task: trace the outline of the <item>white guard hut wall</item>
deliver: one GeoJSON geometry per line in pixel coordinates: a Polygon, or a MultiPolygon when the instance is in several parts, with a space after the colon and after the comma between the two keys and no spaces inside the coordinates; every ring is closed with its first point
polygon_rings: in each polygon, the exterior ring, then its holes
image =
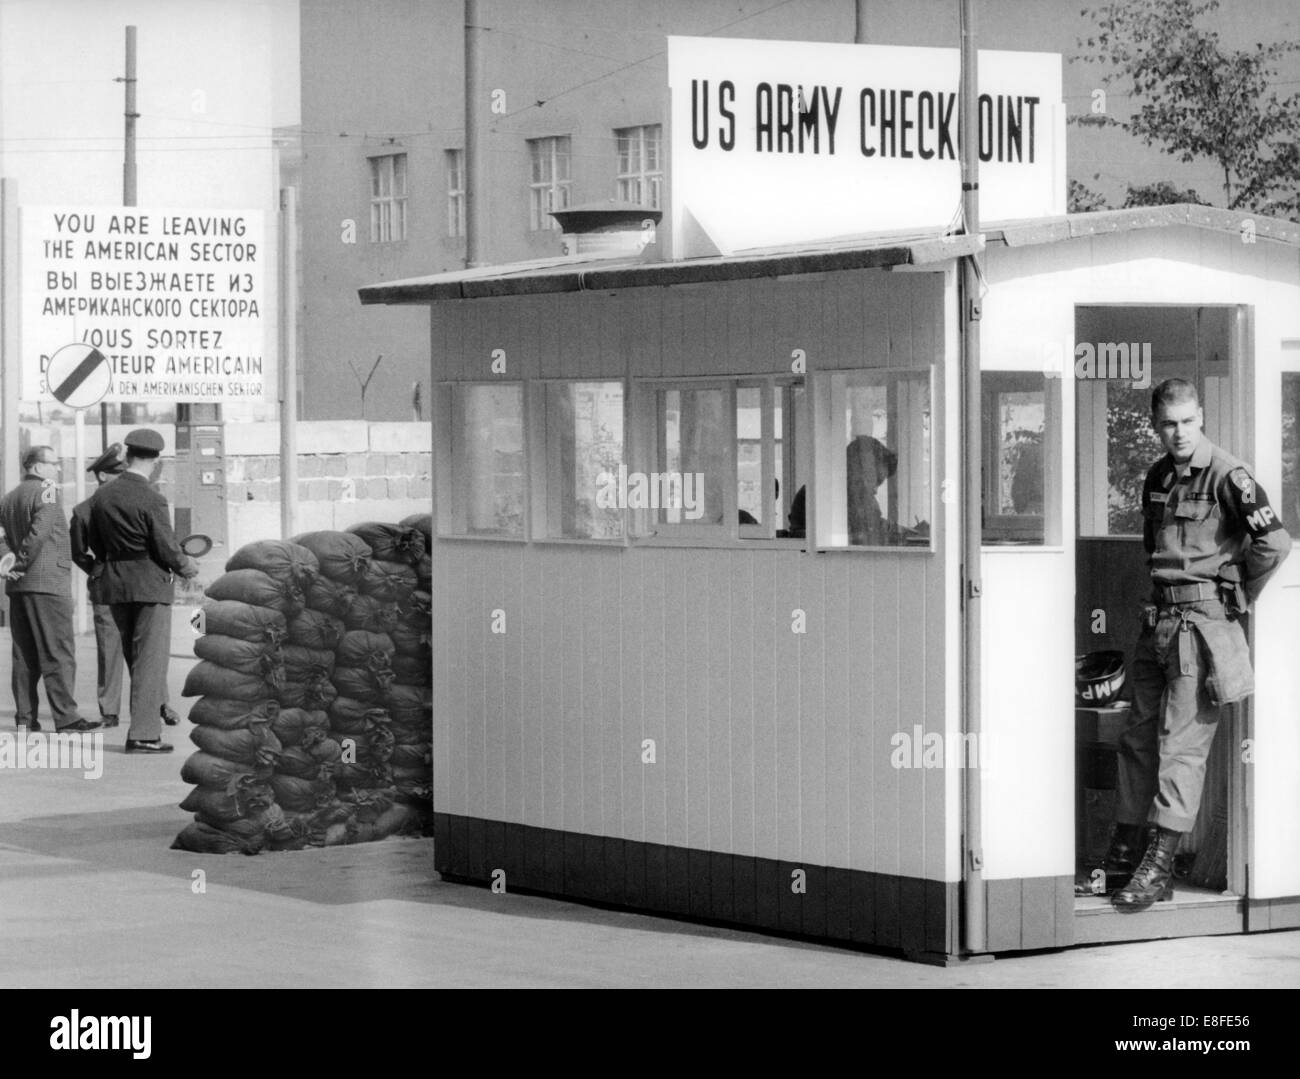
{"type": "MultiPolygon", "coordinates": [[[[955,258],[974,248],[966,237],[654,264],[560,260],[380,284],[361,290],[362,302],[431,305],[435,459],[434,809],[436,869],[446,877],[946,958],[962,954],[962,799],[965,753],[981,758],[987,951],[1058,947],[1089,940],[1300,925],[1298,863],[1300,737],[1292,720],[1300,675],[1285,654],[1300,638],[1300,558],[1289,562],[1256,611],[1257,697],[1230,720],[1234,734],[1268,740],[1271,761],[1235,767],[1233,822],[1238,896],[1206,914],[1199,907],[1119,919],[1077,901],[1074,658],[1078,645],[1078,407],[1073,351],[1077,326],[1092,305],[1209,305],[1233,309],[1233,450],[1250,462],[1276,503],[1282,498],[1279,378],[1300,371],[1300,229],[1260,220],[1257,243],[1242,244],[1236,217],[1196,207],[1080,216],[986,230],[983,365],[989,392],[1020,393],[1022,378],[1039,378],[1046,422],[1038,512],[1006,512],[984,550],[983,742],[963,745],[960,682],[959,387],[955,258]],[[739,523],[733,475],[718,531],[676,532],[626,510],[626,532],[612,539],[571,538],[556,529],[556,477],[573,469],[553,442],[555,388],[577,381],[622,384],[626,468],[650,468],[663,427],[662,391],[725,390],[787,385],[797,376],[808,397],[784,422],[808,502],[808,536],[783,539],[739,523]],[[889,427],[901,460],[888,508],[907,507],[908,541],[895,546],[845,544],[834,492],[843,481],[843,386],[889,379],[901,395],[916,377],[929,387],[924,428],[889,427]],[[522,490],[516,528],[471,534],[466,461],[501,447],[495,479],[522,490]],[[465,445],[467,387],[515,386],[520,430],[495,447],[465,445]]],[[[733,411],[722,439],[735,448],[744,440],[733,411]]],[[[767,418],[760,438],[770,458],[774,421],[767,418]]],[[[761,481],[792,474],[766,465],[761,481]]]]}

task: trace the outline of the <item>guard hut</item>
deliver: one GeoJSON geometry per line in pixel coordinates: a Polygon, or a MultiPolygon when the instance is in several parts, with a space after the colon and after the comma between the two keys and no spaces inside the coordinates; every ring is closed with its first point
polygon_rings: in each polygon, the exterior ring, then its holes
{"type": "Polygon", "coordinates": [[[1025,219],[986,227],[980,236],[864,237],[667,260],[571,257],[372,285],[361,302],[429,305],[434,399],[434,724],[435,868],[447,878],[890,949],[925,960],[1115,940],[1300,926],[1300,739],[1292,703],[1300,696],[1300,558],[1286,562],[1253,617],[1257,694],[1224,714],[1199,829],[1188,838],[1176,900],[1124,918],[1089,891],[1088,860],[1113,800],[1114,740],[1125,706],[1076,699],[1075,655],[1134,644],[1145,568],[1133,492],[1158,451],[1145,423],[1151,384],[1175,374],[1198,382],[1210,438],[1247,460],[1294,532],[1300,525],[1297,424],[1300,401],[1300,226],[1197,206],[1025,219]],[[982,431],[983,600],[980,732],[965,731],[959,515],[962,423],[982,431]],[[981,248],[984,279],[981,414],[960,414],[958,259],[981,248]],[[970,877],[963,795],[978,774],[980,872],[970,877]]]}

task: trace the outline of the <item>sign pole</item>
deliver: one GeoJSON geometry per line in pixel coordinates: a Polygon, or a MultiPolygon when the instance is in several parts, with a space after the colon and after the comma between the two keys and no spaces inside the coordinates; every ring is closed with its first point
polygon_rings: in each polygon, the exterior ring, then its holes
{"type": "Polygon", "coordinates": [[[17,485],[21,477],[19,464],[20,366],[20,341],[18,319],[20,305],[18,272],[19,252],[17,184],[13,179],[0,179],[0,308],[0,405],[0,460],[3,469],[1,491],[8,491],[17,485]]]}
{"type": "MultiPolygon", "coordinates": [[[[85,408],[77,408],[74,412],[74,506],[80,504],[86,497],[85,467],[86,453],[85,408]]],[[[77,636],[85,634],[89,631],[88,605],[87,592],[85,587],[75,589],[75,624],[77,636]]]]}

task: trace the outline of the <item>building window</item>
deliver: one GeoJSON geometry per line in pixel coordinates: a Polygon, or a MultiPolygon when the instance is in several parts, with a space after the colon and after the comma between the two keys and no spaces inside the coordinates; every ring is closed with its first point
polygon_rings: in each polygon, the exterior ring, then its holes
{"type": "Polygon", "coordinates": [[[743,380],[736,388],[736,475],[739,536],[744,539],[801,538],[807,534],[802,510],[806,500],[806,478],[797,464],[809,458],[798,450],[806,407],[803,381],[795,379],[743,380]]]}
{"type": "Polygon", "coordinates": [[[1042,373],[989,372],[982,376],[983,492],[983,541],[987,544],[1054,544],[1060,542],[1059,484],[1050,481],[1058,471],[1060,438],[1059,379],[1049,379],[1042,373]]]}
{"type": "Polygon", "coordinates": [[[380,243],[406,240],[407,184],[407,155],[403,153],[370,158],[371,193],[370,208],[371,241],[380,243]]]}
{"type": "Polygon", "coordinates": [[[442,535],[523,539],[525,535],[525,475],[523,386],[517,383],[439,384],[438,421],[444,425],[439,457],[443,463],[438,474],[438,529],[442,535]]]}
{"type": "Polygon", "coordinates": [[[819,377],[816,422],[816,480],[815,541],[819,548],[929,546],[932,514],[932,425],[930,371],[926,371],[858,371],[830,373],[819,377]]]}
{"type": "Polygon", "coordinates": [[[552,211],[561,210],[570,205],[571,185],[571,161],[570,138],[565,136],[528,140],[531,165],[530,196],[530,229],[535,230],[554,230],[559,228],[558,222],[550,215],[552,211]]]}
{"type": "Polygon", "coordinates": [[[445,155],[447,186],[447,235],[451,237],[464,237],[466,232],[466,223],[464,157],[464,150],[446,150],[445,155]]]}
{"type": "Polygon", "coordinates": [[[541,399],[542,427],[534,460],[544,460],[545,468],[535,470],[534,538],[621,540],[624,536],[627,481],[624,432],[624,384],[620,381],[545,382],[535,388],[541,399]]]}
{"type": "Polygon", "coordinates": [[[654,208],[660,208],[663,177],[661,149],[661,125],[647,125],[615,130],[618,157],[617,198],[621,201],[654,208]]]}

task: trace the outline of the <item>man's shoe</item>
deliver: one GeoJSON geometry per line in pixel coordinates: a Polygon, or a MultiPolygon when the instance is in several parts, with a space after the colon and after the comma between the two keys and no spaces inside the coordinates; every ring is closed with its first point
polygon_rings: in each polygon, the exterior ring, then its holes
{"type": "Polygon", "coordinates": [[[172,752],[175,748],[170,744],[164,743],[161,739],[151,740],[134,740],[128,739],[125,744],[125,753],[144,753],[159,754],[172,752]]]}
{"type": "Polygon", "coordinates": [[[1173,895],[1173,860],[1183,834],[1159,826],[1147,849],[1142,860],[1128,884],[1113,897],[1113,905],[1120,911],[1133,912],[1146,909],[1156,902],[1171,899],[1173,895]]]}
{"type": "Polygon", "coordinates": [[[57,733],[78,733],[99,729],[102,724],[98,721],[91,721],[81,718],[75,722],[60,728],[56,728],[57,733]]]}
{"type": "Polygon", "coordinates": [[[16,726],[20,729],[24,728],[29,732],[40,732],[42,729],[38,720],[34,718],[26,721],[20,719],[16,720],[16,726]]]}
{"type": "Polygon", "coordinates": [[[1116,823],[1113,830],[1109,848],[1101,867],[1105,875],[1105,894],[1112,894],[1128,884],[1141,859],[1147,844],[1145,826],[1116,823]]]}
{"type": "Polygon", "coordinates": [[[164,703],[161,707],[160,714],[163,721],[167,726],[175,726],[179,724],[180,720],[178,713],[173,710],[168,704],[164,703]]]}
{"type": "Polygon", "coordinates": [[[119,726],[120,720],[118,715],[106,715],[102,717],[102,726],[105,728],[110,728],[119,726]]]}

